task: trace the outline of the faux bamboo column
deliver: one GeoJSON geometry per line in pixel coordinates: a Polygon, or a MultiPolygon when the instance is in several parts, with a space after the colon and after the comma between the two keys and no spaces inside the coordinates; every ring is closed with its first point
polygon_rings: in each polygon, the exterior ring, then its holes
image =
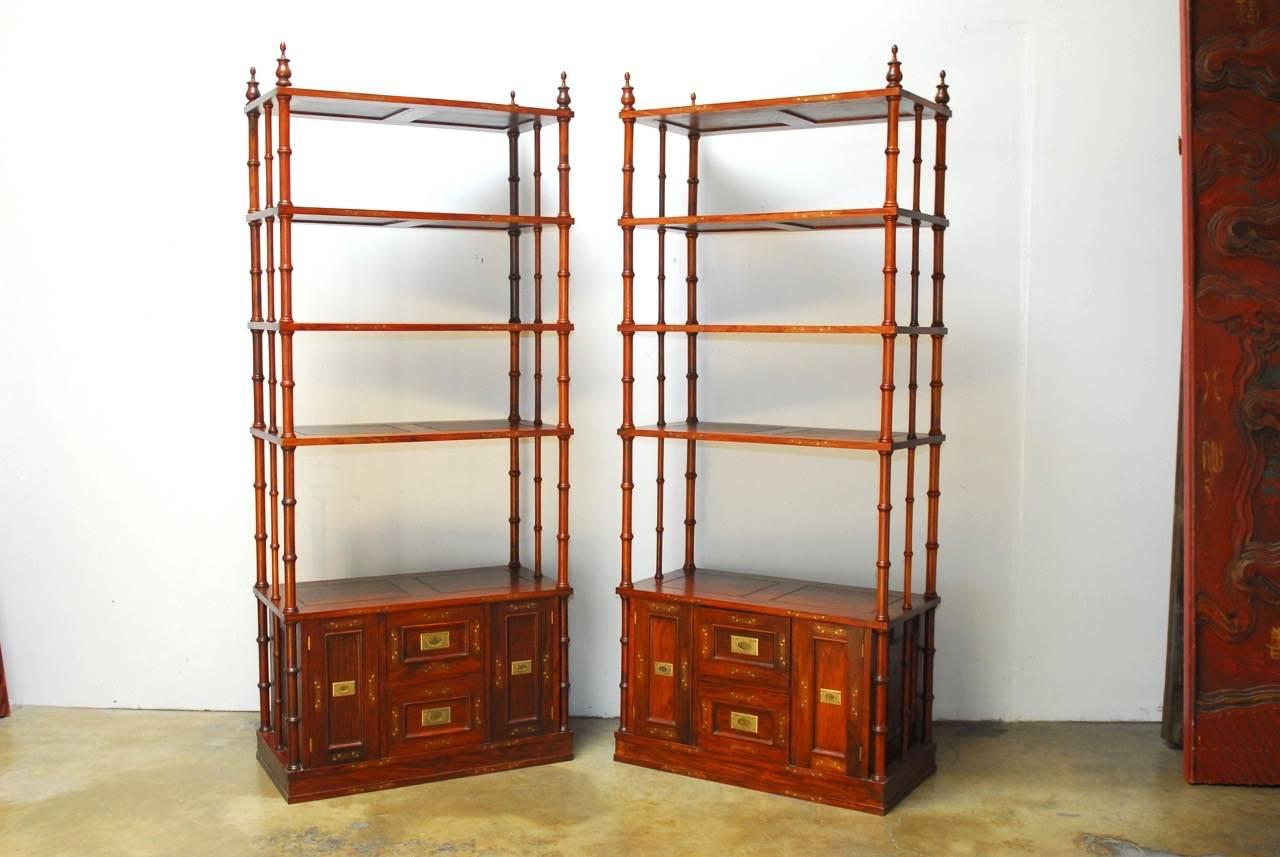
{"type": "MultiPolygon", "coordinates": [[[[566,74],[562,72],[557,102],[558,108],[559,152],[558,175],[559,180],[558,245],[558,309],[557,322],[558,366],[558,478],[557,589],[568,590],[569,534],[569,438],[570,430],[569,389],[569,232],[571,220],[569,194],[569,122],[572,117],[566,74]]],[[[568,731],[569,661],[569,639],[567,598],[561,597],[559,601],[560,635],[560,731],[568,731]]]]}
{"type": "MultiPolygon", "coordinates": [[[[520,567],[519,554],[520,532],[520,438],[512,437],[509,441],[509,476],[510,482],[509,515],[509,567],[514,571],[520,567]]],[[[514,222],[509,225],[509,324],[516,325],[520,324],[520,243],[521,227],[514,222]]],[[[509,370],[509,420],[514,428],[520,420],[520,387],[521,333],[516,327],[509,332],[510,357],[509,370]]],[[[519,128],[514,124],[507,130],[509,161],[509,214],[514,217],[519,215],[519,128]]],[[[513,90],[510,94],[512,106],[516,103],[513,90]]]]}
{"type": "MultiPolygon", "coordinates": [[[[941,435],[942,347],[944,267],[944,225],[933,224],[932,325],[935,330],[931,337],[932,355],[930,390],[930,435],[941,435]]],[[[940,446],[936,441],[930,446],[926,556],[926,599],[937,598],[936,579],[937,572],[940,446]]],[[[948,116],[941,111],[935,115],[936,131],[934,213],[939,218],[945,217],[946,131],[948,116]]],[[[924,741],[932,741],[933,669],[935,649],[934,636],[934,611],[930,611],[926,623],[925,660],[924,741]]],[[[949,102],[949,91],[946,82],[946,72],[941,71],[935,101],[944,108],[949,102]]]]}
{"type": "MultiPolygon", "coordinates": [[[[633,402],[633,347],[634,333],[629,327],[634,324],[633,268],[634,226],[622,225],[623,259],[622,282],[623,287],[622,422],[622,475],[621,590],[632,589],[632,548],[634,537],[632,530],[633,465],[633,439],[629,433],[634,429],[633,402]]],[[[621,655],[620,688],[621,693],[620,732],[628,732],[628,672],[630,624],[630,599],[624,594],[622,598],[621,655]]],[[[622,177],[622,218],[633,218],[633,167],[634,118],[623,118],[624,135],[622,177]]],[[[635,103],[633,89],[630,84],[630,73],[625,73],[621,100],[623,112],[632,110],[635,103]]]]}
{"type": "MultiPolygon", "coordinates": [[[[665,324],[665,224],[657,227],[657,364],[657,425],[665,428],[665,332],[663,328],[665,324]]],[[[660,434],[656,441],[656,512],[655,579],[660,581],[663,575],[664,498],[665,482],[665,440],[660,434]]],[[[665,217],[666,177],[666,149],[667,127],[665,122],[659,125],[658,204],[658,218],[665,217]]]]}
{"type": "MultiPolygon", "coordinates": [[[[277,68],[277,103],[279,131],[279,156],[280,286],[280,321],[282,326],[292,322],[291,199],[290,97],[289,92],[291,73],[285,45],[282,41],[277,68]]],[[[282,446],[283,491],[283,518],[285,614],[296,614],[296,546],[295,513],[296,507],[294,446],[282,446]]],[[[299,641],[296,625],[286,623],[286,697],[290,770],[300,770],[299,705],[299,641]]],[[[286,328],[280,334],[282,410],[281,441],[295,439],[293,401],[292,332],[286,328]]]]}
{"type": "MultiPolygon", "coordinates": [[[[265,430],[264,413],[263,368],[261,220],[252,220],[249,224],[250,256],[252,367],[254,472],[253,486],[255,502],[255,554],[256,572],[255,587],[261,592],[267,591],[265,441],[260,434],[265,430]]],[[[260,732],[270,732],[270,715],[269,618],[267,608],[261,600],[257,600],[257,641],[259,660],[259,674],[260,732]]],[[[248,172],[249,214],[256,214],[260,209],[259,110],[255,108],[248,112],[248,172]]],[[[252,104],[260,95],[255,69],[251,68],[246,87],[246,100],[252,104]]]]}
{"type": "MultiPolygon", "coordinates": [[[[696,442],[690,437],[686,442],[686,469],[684,570],[695,569],[695,524],[696,442]]],[[[697,325],[697,229],[691,224],[686,234],[686,279],[687,325],[697,325]]],[[[697,333],[691,329],[686,333],[687,349],[687,421],[691,429],[695,429],[698,421],[697,396],[697,333]]],[[[689,144],[687,213],[691,217],[697,216],[699,134],[691,131],[688,135],[689,144]]],[[[696,102],[696,93],[691,93],[691,103],[696,102]]]]}
{"type": "MultiPolygon", "coordinates": [[[[543,425],[542,410],[542,338],[542,227],[536,224],[533,228],[534,294],[534,425],[540,431],[543,425]]],[[[533,528],[534,550],[533,572],[535,578],[542,578],[542,534],[543,530],[542,513],[542,434],[536,434],[534,440],[534,524],[533,528]]],[[[533,124],[533,213],[536,218],[541,216],[541,143],[540,139],[541,119],[537,118],[533,124]]]]}
{"type": "MultiPolygon", "coordinates": [[[[879,487],[877,555],[876,618],[877,622],[889,622],[888,605],[893,424],[894,358],[896,319],[896,255],[898,140],[902,74],[895,44],[887,76],[890,93],[887,98],[886,192],[884,246],[884,312],[882,342],[882,360],[879,487]]],[[[890,633],[887,628],[874,634],[876,655],[874,681],[875,707],[873,716],[874,766],[873,780],[886,780],[887,756],[890,633]]]]}

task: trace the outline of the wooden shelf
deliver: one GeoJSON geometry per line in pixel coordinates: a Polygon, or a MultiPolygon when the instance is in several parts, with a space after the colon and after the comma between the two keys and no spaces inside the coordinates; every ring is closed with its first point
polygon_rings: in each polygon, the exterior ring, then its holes
{"type": "MultiPolygon", "coordinates": [[[[661,581],[653,578],[636,582],[630,593],[649,593],[669,599],[737,610],[748,609],[770,614],[833,621],[845,620],[867,626],[875,626],[876,592],[874,588],[832,584],[731,571],[699,568],[692,572],[682,569],[666,572],[661,581]]],[[[911,610],[903,610],[903,592],[889,591],[889,620],[890,624],[920,613],[939,602],[937,598],[926,600],[923,594],[913,593],[911,610]]]]}
{"type": "Polygon", "coordinates": [[[894,433],[893,443],[881,443],[878,431],[744,423],[716,422],[701,421],[697,423],[669,422],[663,426],[651,425],[618,430],[621,437],[650,437],[723,442],[804,446],[884,451],[909,448],[942,443],[946,436],[921,434],[912,439],[902,432],[894,433]]]}
{"type": "Polygon", "coordinates": [[[414,323],[359,322],[248,322],[249,330],[280,332],[515,332],[520,333],[571,332],[575,327],[570,323],[414,323]]]}
{"type": "Polygon", "coordinates": [[[895,335],[946,335],[947,327],[936,327],[897,325],[754,324],[619,324],[618,331],[625,333],[652,332],[657,333],[711,334],[854,334],[895,335]]]}
{"type": "MultiPolygon", "coordinates": [[[[302,618],[329,617],[383,612],[389,609],[407,610],[484,602],[497,602],[531,598],[564,596],[572,592],[567,589],[557,589],[555,576],[535,577],[533,570],[523,567],[514,570],[504,565],[428,572],[298,582],[296,586],[298,615],[302,618]]],[[[258,597],[279,614],[279,606],[266,590],[254,589],[258,597]]]]}
{"type": "MultiPolygon", "coordinates": [[[[290,117],[303,117],[418,127],[437,127],[504,132],[510,129],[527,130],[540,118],[562,115],[558,110],[551,108],[537,108],[508,104],[411,97],[299,88],[290,86],[287,91],[290,97],[290,117]]],[[[275,103],[282,90],[277,88],[246,104],[245,113],[261,109],[265,102],[275,103]]]]}
{"type": "MultiPolygon", "coordinates": [[[[283,447],[449,441],[558,436],[561,432],[552,424],[535,425],[532,421],[511,422],[505,419],[467,420],[320,425],[295,426],[295,438],[281,438],[279,434],[257,429],[250,429],[253,436],[283,447]]],[[[566,436],[572,433],[570,429],[565,432],[566,436]]]]}
{"type": "Polygon", "coordinates": [[[648,228],[663,227],[684,232],[708,233],[717,232],[806,231],[829,229],[855,229],[884,228],[886,216],[898,216],[897,225],[903,227],[910,226],[912,221],[945,227],[950,224],[946,218],[896,206],[862,209],[839,209],[775,212],[710,214],[690,216],[646,217],[619,218],[619,226],[648,228]]]}
{"type": "Polygon", "coordinates": [[[571,226],[574,220],[569,217],[500,214],[430,212],[303,206],[282,204],[248,213],[245,218],[250,223],[291,215],[294,223],[318,223],[375,226],[398,228],[428,228],[478,230],[506,232],[512,228],[525,229],[537,226],[571,226]]]}
{"type": "Polygon", "coordinates": [[[638,123],[656,127],[664,125],[670,130],[686,134],[694,132],[702,136],[744,132],[803,129],[879,123],[887,122],[887,96],[901,95],[900,122],[913,119],[913,105],[921,105],[924,116],[951,115],[949,108],[906,90],[883,88],[870,90],[706,104],[695,104],[639,110],[621,110],[621,119],[635,119],[638,123]]]}

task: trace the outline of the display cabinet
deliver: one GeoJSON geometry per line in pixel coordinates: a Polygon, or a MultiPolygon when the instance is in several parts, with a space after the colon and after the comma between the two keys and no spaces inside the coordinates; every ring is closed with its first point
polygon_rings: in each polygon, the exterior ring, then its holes
{"type": "Polygon", "coordinates": [[[569,149],[570,97],[563,73],[554,108],[488,103],[297,88],[282,43],[275,88],[262,95],[252,69],[246,94],[253,420],[252,424],[259,712],[258,759],[288,801],[292,802],[570,759],[573,745],[568,719],[569,420],[569,149]],[[509,538],[492,548],[500,559],[491,567],[298,581],[296,470],[306,459],[305,447],[353,444],[494,442],[509,443],[509,466],[503,480],[510,493],[509,538]],[[495,293],[495,308],[509,308],[506,321],[466,324],[411,319],[369,323],[323,323],[294,318],[294,227],[340,229],[336,224],[394,228],[480,230],[506,236],[509,252],[506,295],[495,293]],[[335,332],[375,333],[490,332],[510,351],[508,372],[509,414],[491,419],[308,425],[295,424],[294,338],[335,332]],[[498,214],[339,208],[293,202],[291,125],[300,118],[422,128],[426,144],[434,127],[507,135],[509,209],[498,214]],[[543,438],[553,440],[557,452],[554,574],[543,575],[543,438]],[[556,130],[558,212],[542,213],[541,133],[544,123],[556,130]],[[558,261],[554,320],[543,320],[542,230],[555,229],[558,261]],[[521,560],[521,474],[532,446],[532,560],[521,560]],[[532,134],[533,211],[520,211],[519,139],[532,134]],[[555,335],[555,412],[543,412],[543,337],[555,335]],[[521,241],[532,236],[532,320],[521,319],[522,295],[529,298],[530,279],[520,277],[521,241]],[[521,413],[521,378],[532,356],[533,413],[521,413]]]}
{"type": "MultiPolygon", "coordinates": [[[[943,264],[946,124],[951,114],[944,71],[933,101],[905,90],[895,46],[884,87],[862,91],[637,110],[629,74],[622,91],[622,389],[621,678],[621,716],[614,753],[619,761],[882,814],[934,771],[933,695],[942,429],[943,264]],[[874,502],[876,545],[848,551],[848,568],[873,585],[834,584],[696,564],[696,504],[699,446],[706,443],[791,445],[878,455],[878,484],[868,492],[868,514],[874,502]],[[815,230],[873,230],[883,236],[883,318],[878,324],[724,324],[699,320],[699,239],[723,233],[810,232],[815,230]],[[719,334],[879,337],[880,372],[866,382],[879,388],[879,425],[863,429],[729,423],[703,419],[699,409],[698,339],[719,334]],[[800,130],[880,123],[886,127],[884,202],[868,208],[747,213],[702,213],[699,209],[699,149],[702,139],[733,133],[800,130]],[[634,445],[638,437],[656,441],[656,567],[651,579],[633,581],[634,445]],[[682,563],[663,572],[665,473],[668,442],[684,443],[682,563]],[[636,216],[633,211],[635,125],[657,128],[657,216],[636,216]],[[656,323],[638,323],[635,316],[634,230],[657,230],[656,323]],[[635,336],[656,334],[657,424],[635,425],[635,336]],[[891,588],[891,479],[894,455],[906,456],[901,587],[891,588]],[[670,232],[685,239],[685,320],[666,321],[666,251],[670,232]],[[666,210],[667,145],[673,133],[687,141],[687,209],[676,216],[666,210]],[[684,337],[686,374],[684,414],[668,420],[666,335],[684,337]],[[933,211],[920,210],[926,120],[933,126],[933,211]],[[899,323],[899,240],[909,245],[908,320],[899,323]],[[899,199],[899,137],[911,140],[909,199],[899,199]],[[895,359],[906,350],[906,416],[895,410],[895,359]],[[923,528],[915,510],[918,455],[924,449],[928,457],[923,528]],[[929,361],[927,426],[917,416],[918,367],[929,361]],[[921,318],[921,257],[931,243],[927,321],[921,318]],[[915,539],[924,530],[924,591],[916,592],[915,539]]],[[[784,243],[807,239],[772,236],[779,253],[798,251],[784,243]]],[[[854,276],[852,287],[870,285],[854,276]]]]}

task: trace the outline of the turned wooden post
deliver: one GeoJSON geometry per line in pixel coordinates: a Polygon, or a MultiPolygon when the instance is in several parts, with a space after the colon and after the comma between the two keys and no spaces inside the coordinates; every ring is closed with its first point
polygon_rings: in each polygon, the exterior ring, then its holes
{"type": "MultiPolygon", "coordinates": [[[[253,429],[259,433],[265,430],[264,414],[263,333],[259,325],[263,321],[262,300],[261,220],[249,222],[251,307],[253,429]]],[[[256,588],[261,592],[267,590],[267,529],[265,459],[265,441],[256,433],[253,438],[254,459],[255,543],[256,588]]],[[[259,669],[258,689],[260,709],[260,732],[270,732],[270,669],[268,612],[265,603],[257,600],[257,638],[259,669]]],[[[249,214],[260,212],[259,108],[248,110],[248,174],[249,214]]],[[[252,104],[260,95],[255,69],[251,67],[245,93],[246,101],[252,104]]]]}
{"type": "MultiPolygon", "coordinates": [[[[926,554],[926,599],[937,598],[936,579],[937,571],[940,452],[940,445],[936,440],[930,445],[926,554]]],[[[937,330],[943,326],[944,244],[945,226],[933,224],[932,325],[937,330]]],[[[934,611],[929,611],[926,626],[924,673],[924,741],[928,744],[932,739],[933,668],[935,650],[934,611]]],[[[945,218],[946,135],[948,115],[939,111],[935,116],[936,130],[934,215],[945,218]]],[[[930,388],[930,435],[941,435],[942,349],[942,334],[936,331],[931,337],[932,357],[930,388]]],[[[945,71],[941,71],[935,101],[945,109],[949,102],[949,92],[945,71]]]]}
{"type": "MultiPolygon", "coordinates": [[[[657,425],[665,428],[665,333],[662,327],[665,323],[665,242],[666,226],[660,225],[657,230],[657,376],[657,425]]],[[[663,576],[664,498],[665,488],[665,438],[659,436],[656,441],[656,513],[655,580],[661,580],[663,576]]],[[[667,127],[665,122],[659,125],[658,204],[658,217],[666,217],[666,149],[667,127]]]]}
{"type": "MultiPolygon", "coordinates": [[[[533,228],[534,294],[534,426],[540,430],[543,426],[542,411],[542,348],[543,344],[542,287],[542,227],[536,224],[533,228]]],[[[534,439],[534,524],[533,528],[534,550],[534,578],[542,578],[542,536],[543,530],[542,507],[542,436],[538,433],[534,439]]],[[[537,117],[533,123],[533,174],[534,188],[533,213],[535,217],[541,217],[541,143],[540,139],[541,119],[537,117]]]]}
{"type": "MultiPolygon", "coordinates": [[[[695,524],[696,441],[691,438],[686,441],[685,539],[683,568],[687,571],[695,569],[695,524]]],[[[697,228],[692,224],[686,233],[686,325],[697,325],[697,228]]],[[[698,421],[697,396],[697,333],[690,330],[686,332],[687,352],[687,420],[691,429],[695,429],[698,421]]],[[[692,217],[697,215],[698,173],[698,152],[700,135],[691,131],[689,135],[687,214],[692,217]]],[[[691,102],[696,102],[696,93],[691,93],[691,102]]]]}
{"type": "MultiPolygon", "coordinates": [[[[913,216],[911,222],[910,317],[908,388],[908,407],[907,438],[913,441],[917,438],[916,428],[918,376],[919,279],[920,220],[918,216],[913,216]]],[[[906,487],[904,511],[903,611],[912,610],[913,563],[914,551],[914,494],[916,446],[911,446],[906,453],[906,487]]],[[[920,205],[922,153],[922,128],[923,106],[917,103],[914,107],[913,124],[914,132],[912,209],[914,215],[919,215],[920,205]]]]}
{"type": "MultiPolygon", "coordinates": [[[[508,565],[514,571],[519,570],[520,516],[520,438],[512,437],[509,441],[509,477],[510,481],[509,524],[510,557],[508,565]]],[[[520,225],[512,222],[507,230],[509,238],[509,324],[520,324],[520,225]]],[[[520,385],[521,335],[518,329],[512,329],[509,335],[510,356],[509,371],[509,419],[514,429],[520,421],[520,385]]],[[[507,132],[509,161],[509,212],[513,217],[519,215],[519,129],[514,116],[507,132]]],[[[511,91],[511,102],[515,104],[515,92],[511,91]]]]}
{"type": "MultiPolygon", "coordinates": [[[[569,123],[573,115],[566,74],[562,71],[557,104],[557,120],[559,135],[559,151],[558,176],[559,180],[558,243],[558,309],[557,322],[558,366],[558,405],[559,497],[557,547],[557,589],[569,589],[569,444],[570,422],[569,397],[569,251],[570,208],[569,191],[569,123]]],[[[569,669],[569,633],[566,597],[559,598],[561,647],[560,731],[568,731],[569,669]]]]}
{"type": "MultiPolygon", "coordinates": [[[[634,428],[633,401],[634,396],[633,355],[634,334],[627,326],[634,324],[634,272],[633,268],[634,226],[623,225],[622,229],[623,249],[622,283],[623,287],[622,422],[622,488],[621,576],[620,589],[632,589],[632,551],[634,536],[632,529],[633,472],[633,438],[627,433],[634,428]]],[[[633,184],[634,118],[623,116],[622,218],[633,217],[633,184]]],[[[628,732],[629,619],[630,609],[629,599],[624,594],[622,603],[620,690],[621,694],[619,731],[628,732]]],[[[629,73],[625,73],[621,101],[623,112],[634,109],[635,100],[629,73]]]]}

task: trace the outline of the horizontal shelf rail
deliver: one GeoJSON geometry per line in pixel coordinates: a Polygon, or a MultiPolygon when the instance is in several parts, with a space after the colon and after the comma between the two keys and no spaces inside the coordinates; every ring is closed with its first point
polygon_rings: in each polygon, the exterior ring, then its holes
{"type": "Polygon", "coordinates": [[[290,116],[418,127],[435,127],[504,132],[514,129],[521,131],[526,130],[542,117],[554,117],[573,113],[553,108],[541,108],[510,104],[309,89],[289,86],[284,94],[277,87],[247,103],[245,113],[259,112],[265,103],[276,104],[279,94],[289,95],[290,116]]]}
{"type": "Polygon", "coordinates": [[[512,228],[524,229],[539,226],[568,226],[573,224],[573,218],[535,215],[433,212],[303,206],[282,204],[250,212],[245,216],[248,223],[278,219],[282,216],[290,216],[294,223],[323,223],[380,226],[395,228],[443,228],[500,231],[505,232],[512,228]]]}
{"type": "Polygon", "coordinates": [[[624,438],[643,437],[742,443],[803,446],[883,451],[906,449],[927,445],[940,445],[945,439],[945,435],[919,435],[912,437],[902,432],[893,433],[893,442],[881,442],[878,431],[747,423],[709,422],[669,422],[663,425],[638,426],[631,429],[619,429],[619,435],[624,438]]]}
{"type": "MultiPolygon", "coordinates": [[[[951,116],[948,107],[898,87],[869,90],[705,104],[688,104],[672,107],[620,111],[622,120],[633,119],[641,124],[658,127],[664,126],[677,133],[707,135],[763,131],[805,129],[886,122],[889,116],[887,97],[896,96],[907,102],[920,105],[925,116],[951,116]]],[[[899,122],[913,121],[912,110],[899,110],[899,122]]]]}
{"type": "Polygon", "coordinates": [[[825,334],[926,335],[944,336],[948,332],[946,327],[911,326],[890,324],[886,325],[777,324],[620,324],[617,329],[623,333],[743,334],[825,334]]]}
{"type": "Polygon", "coordinates": [[[480,440],[506,438],[571,437],[572,428],[558,429],[555,425],[522,420],[493,419],[489,420],[463,420],[316,425],[296,425],[293,437],[282,437],[279,433],[251,427],[252,436],[285,448],[342,445],[480,440]]]}
{"type": "Polygon", "coordinates": [[[248,330],[276,332],[497,332],[520,333],[569,332],[574,330],[573,323],[412,323],[362,322],[264,322],[248,322],[248,330]]]}
{"type": "Polygon", "coordinates": [[[949,225],[947,218],[894,206],[884,206],[875,208],[855,209],[832,209],[776,212],[730,213],[660,217],[624,217],[617,220],[621,227],[663,227],[688,232],[808,231],[830,229],[884,228],[886,217],[897,217],[899,227],[907,227],[916,222],[945,227],[949,225]]]}

